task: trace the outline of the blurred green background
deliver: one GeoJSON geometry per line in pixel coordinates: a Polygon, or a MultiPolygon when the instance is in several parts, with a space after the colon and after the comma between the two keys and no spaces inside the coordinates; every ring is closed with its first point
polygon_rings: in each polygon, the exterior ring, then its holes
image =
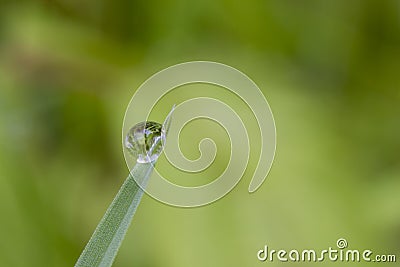
{"type": "MultiPolygon", "coordinates": [[[[250,169],[235,189],[224,198],[211,205],[194,209],[175,208],[160,203],[147,196],[143,198],[114,266],[282,266],[280,262],[262,263],[256,259],[256,252],[266,244],[275,249],[324,249],[335,245],[338,238],[346,238],[351,249],[370,249],[377,253],[399,255],[400,245],[400,1],[261,1],[130,1],[126,0],[74,1],[61,0],[31,1],[2,1],[0,6],[0,266],[72,266],[75,262],[98,222],[128,173],[121,150],[121,127],[126,106],[137,87],[154,73],[170,65],[192,60],[212,60],[230,65],[249,75],[263,91],[273,111],[277,129],[277,151],[273,167],[264,185],[255,194],[248,194],[247,189],[252,173],[250,169]]],[[[183,147],[198,147],[188,136],[182,136],[183,147]]],[[[319,264],[334,266],[341,264],[327,261],[319,264]]],[[[193,124],[195,131],[205,131],[193,124]]]]}

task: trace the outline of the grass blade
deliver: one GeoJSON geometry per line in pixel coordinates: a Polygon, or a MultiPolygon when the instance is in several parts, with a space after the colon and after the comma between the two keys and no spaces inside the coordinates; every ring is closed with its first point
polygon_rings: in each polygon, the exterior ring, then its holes
{"type": "Polygon", "coordinates": [[[141,185],[145,186],[152,172],[154,162],[152,163],[137,163],[126,180],[125,181],[101,220],[74,267],[95,267],[99,266],[106,267],[111,266],[120,246],[143,194],[143,190],[138,185],[135,180],[136,179],[141,185]]]}

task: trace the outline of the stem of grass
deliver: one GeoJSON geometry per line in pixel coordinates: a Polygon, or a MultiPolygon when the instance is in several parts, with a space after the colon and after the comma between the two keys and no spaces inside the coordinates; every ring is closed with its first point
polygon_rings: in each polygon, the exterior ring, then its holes
{"type": "Polygon", "coordinates": [[[138,185],[136,181],[140,183],[143,188],[146,185],[154,167],[154,163],[137,163],[125,181],[101,220],[74,267],[95,267],[99,266],[104,267],[108,267],[112,265],[132,219],[143,195],[143,191],[138,185]]]}

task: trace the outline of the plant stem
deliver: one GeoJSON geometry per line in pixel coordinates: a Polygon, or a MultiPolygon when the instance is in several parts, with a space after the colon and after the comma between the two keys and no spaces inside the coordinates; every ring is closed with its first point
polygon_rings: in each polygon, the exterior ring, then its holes
{"type": "Polygon", "coordinates": [[[153,168],[154,163],[137,163],[132,170],[130,174],[123,184],[95,230],[93,234],[74,267],[91,267],[98,266],[107,267],[111,266],[122,242],[132,219],[143,195],[143,191],[136,182],[137,181],[141,183],[142,187],[146,185],[154,167],[153,168]]]}

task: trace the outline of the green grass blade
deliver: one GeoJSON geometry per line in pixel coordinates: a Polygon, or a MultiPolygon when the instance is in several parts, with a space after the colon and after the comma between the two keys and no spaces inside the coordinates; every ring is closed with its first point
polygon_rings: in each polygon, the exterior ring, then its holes
{"type": "Polygon", "coordinates": [[[129,226],[133,216],[139,204],[143,194],[143,190],[136,183],[135,178],[143,186],[145,186],[152,172],[154,163],[137,163],[126,180],[125,181],[101,220],[74,267],[89,267],[100,266],[104,267],[111,266],[129,226]]]}

